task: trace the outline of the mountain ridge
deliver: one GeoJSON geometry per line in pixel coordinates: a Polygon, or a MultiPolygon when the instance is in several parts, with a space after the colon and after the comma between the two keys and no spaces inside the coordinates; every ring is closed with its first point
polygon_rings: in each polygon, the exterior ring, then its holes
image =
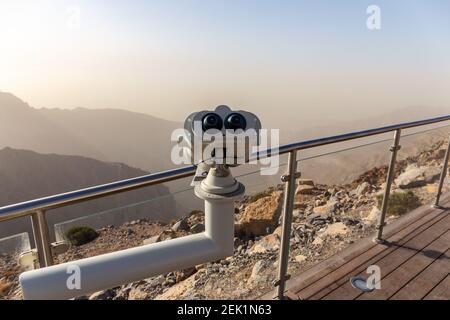
{"type": "Polygon", "coordinates": [[[120,162],[152,172],[168,169],[168,161],[171,149],[170,136],[174,129],[181,127],[181,124],[145,114],[110,108],[96,109],[78,108],[74,109],[44,108],[36,109],[10,93],[0,92],[0,148],[8,146],[13,148],[29,150],[45,153],[54,153],[64,155],[79,155],[110,162],[120,162]],[[161,143],[161,137],[167,137],[167,143],[161,143]]]}
{"type": "MultiPolygon", "coordinates": [[[[121,163],[105,162],[81,156],[72,156],[53,154],[42,154],[28,150],[20,150],[7,147],[0,150],[0,206],[3,206],[71,191],[148,174],[148,172],[121,163]]],[[[48,215],[48,220],[51,230],[54,224],[111,209],[164,196],[160,201],[154,201],[143,205],[120,210],[113,214],[104,216],[106,220],[111,218],[111,224],[122,223],[124,219],[132,217],[144,217],[154,221],[163,220],[168,221],[177,216],[177,212],[175,202],[170,195],[169,191],[163,184],[132,191],[53,210],[48,215]]],[[[31,232],[31,227],[28,218],[20,218],[0,223],[0,238],[23,232],[31,232]]]]}

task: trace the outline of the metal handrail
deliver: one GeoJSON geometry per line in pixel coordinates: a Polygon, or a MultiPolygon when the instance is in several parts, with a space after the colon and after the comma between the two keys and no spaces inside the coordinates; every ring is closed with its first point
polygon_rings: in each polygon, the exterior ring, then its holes
{"type": "MultiPolygon", "coordinates": [[[[153,185],[159,184],[195,175],[196,166],[186,166],[188,167],[179,168],[115,182],[87,188],[42,198],[6,206],[0,208],[0,222],[25,216],[30,215],[34,212],[41,210],[48,210],[70,205],[75,203],[94,199],[153,185]]],[[[293,143],[255,153],[252,159],[259,158],[264,158],[278,154],[284,154],[294,151],[302,150],[371,136],[385,133],[401,129],[405,129],[437,123],[450,120],[450,115],[418,121],[405,123],[349,133],[293,143]]]]}
{"type": "MultiPolygon", "coordinates": [[[[390,132],[397,130],[401,130],[433,124],[450,120],[450,115],[428,119],[411,122],[408,122],[366,130],[358,131],[316,139],[298,142],[281,146],[280,145],[278,154],[285,154],[290,152],[308,149],[351,140],[368,137],[390,132]]],[[[276,153],[277,149],[268,149],[258,153],[258,157],[262,158],[270,156],[271,152],[276,153]]]]}
{"type": "MultiPolygon", "coordinates": [[[[283,215],[282,244],[280,251],[279,279],[275,282],[278,289],[278,298],[284,298],[284,292],[285,282],[288,278],[287,269],[289,250],[289,238],[293,204],[295,192],[293,192],[296,180],[299,175],[295,166],[298,151],[382,134],[395,131],[394,144],[391,148],[392,155],[388,171],[388,182],[385,193],[378,227],[379,231],[376,240],[381,241],[384,222],[396,160],[396,154],[399,148],[401,130],[433,124],[450,120],[450,115],[445,116],[370,129],[316,139],[297,142],[258,152],[251,156],[249,160],[260,159],[280,154],[289,154],[289,172],[281,178],[286,184],[283,215]]],[[[40,266],[48,266],[53,263],[47,222],[45,217],[46,211],[74,204],[136,189],[180,179],[194,175],[196,169],[195,165],[147,175],[92,187],[6,206],[0,208],[0,222],[31,215],[34,235],[39,258],[40,266]]],[[[439,200],[442,190],[443,183],[447,173],[448,159],[450,155],[450,143],[449,143],[437,193],[435,206],[439,206],[439,200]]]]}

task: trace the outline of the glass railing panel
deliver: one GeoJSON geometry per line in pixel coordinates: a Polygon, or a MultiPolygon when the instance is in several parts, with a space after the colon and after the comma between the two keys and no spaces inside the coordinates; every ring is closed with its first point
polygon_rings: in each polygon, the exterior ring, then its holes
{"type": "MultiPolygon", "coordinates": [[[[391,133],[384,141],[378,143],[370,142],[366,145],[318,157],[311,156],[298,162],[304,178],[312,178],[317,189],[310,192],[307,185],[303,194],[299,191],[297,195],[291,239],[289,274],[295,276],[310,267],[340,252],[347,247],[365,237],[372,237],[376,230],[385,186],[387,167],[391,154],[389,150],[393,142],[391,133]]],[[[388,224],[402,217],[421,205],[429,205],[435,200],[437,185],[450,132],[449,126],[426,128],[403,131],[400,143],[402,147],[398,154],[394,181],[386,220],[388,224]],[[409,186],[400,185],[401,174],[408,178],[409,186]],[[408,172],[417,168],[418,173],[414,175],[408,172]]],[[[446,182],[443,193],[450,191],[446,182]]],[[[275,278],[276,272],[274,268],[273,273],[275,278]]]]}
{"type": "Polygon", "coordinates": [[[11,236],[0,239],[0,255],[11,255],[16,256],[21,253],[27,251],[31,249],[29,234],[27,233],[22,233],[15,235],[11,236]]]}

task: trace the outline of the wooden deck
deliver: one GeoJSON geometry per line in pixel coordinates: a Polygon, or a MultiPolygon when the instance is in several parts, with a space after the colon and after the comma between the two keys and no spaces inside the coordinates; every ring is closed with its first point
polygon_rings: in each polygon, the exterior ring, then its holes
{"type": "Polygon", "coordinates": [[[437,209],[426,206],[419,208],[384,228],[387,244],[377,244],[372,241],[373,237],[362,240],[349,247],[340,253],[322,262],[288,281],[286,294],[290,299],[333,300],[351,300],[355,299],[372,300],[391,300],[450,299],[450,193],[442,197],[441,205],[445,208],[437,209]],[[372,265],[380,266],[381,273],[381,289],[370,292],[366,292],[353,288],[349,279],[357,275],[366,279],[370,276],[367,272],[367,268],[372,265]]]}

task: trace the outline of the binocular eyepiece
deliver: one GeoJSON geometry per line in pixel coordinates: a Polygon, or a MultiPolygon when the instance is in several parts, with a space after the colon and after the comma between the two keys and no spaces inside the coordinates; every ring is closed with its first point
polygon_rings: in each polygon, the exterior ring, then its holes
{"type": "Polygon", "coordinates": [[[259,135],[261,127],[261,123],[257,116],[252,113],[243,110],[233,111],[228,106],[220,105],[213,111],[206,110],[193,113],[185,120],[184,127],[185,135],[184,139],[187,143],[187,148],[191,157],[191,163],[195,165],[207,161],[214,163],[235,166],[243,163],[250,157],[252,146],[259,145],[259,135]]]}
{"type": "Polygon", "coordinates": [[[246,119],[242,114],[234,112],[230,114],[223,120],[217,113],[212,112],[205,115],[202,120],[202,128],[205,132],[211,129],[221,130],[224,128],[230,130],[247,130],[247,123],[246,119]]]}

